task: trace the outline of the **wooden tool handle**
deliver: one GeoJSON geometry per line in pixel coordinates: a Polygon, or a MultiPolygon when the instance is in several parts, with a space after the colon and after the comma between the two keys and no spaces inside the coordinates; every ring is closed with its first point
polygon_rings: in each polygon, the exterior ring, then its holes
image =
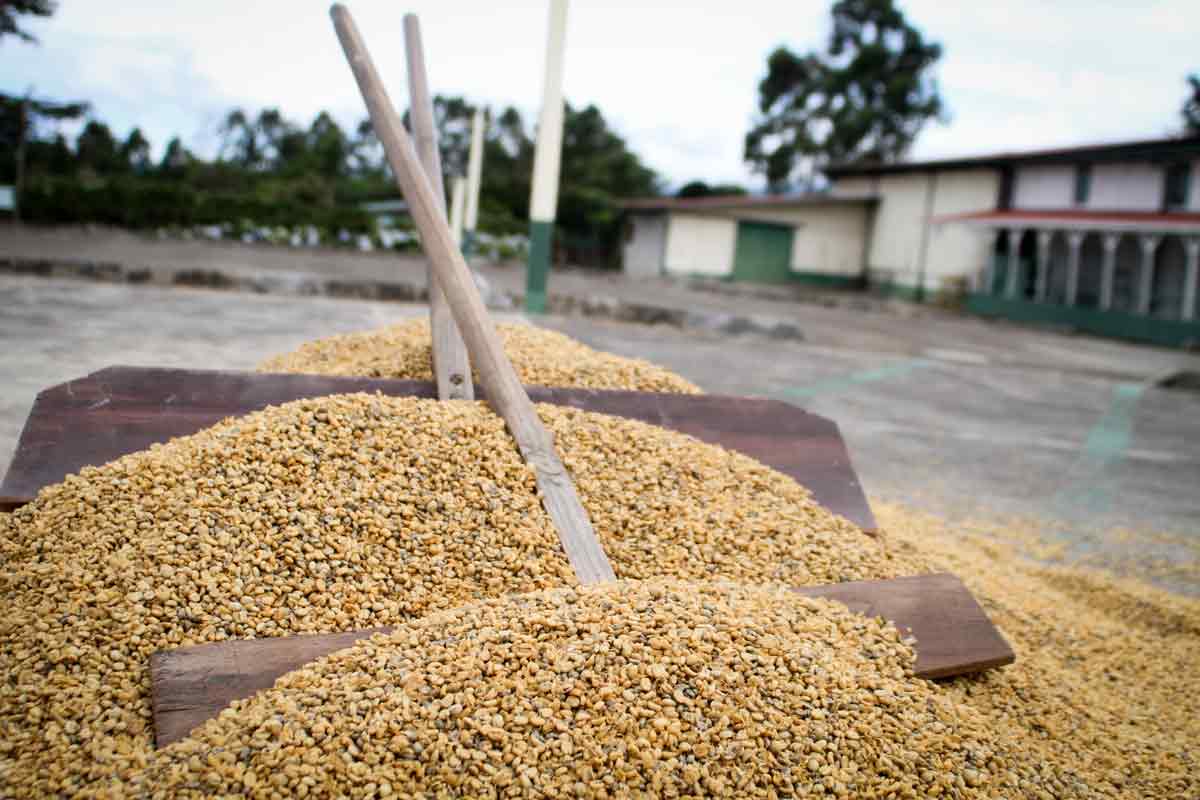
{"type": "Polygon", "coordinates": [[[396,114],[349,11],[337,3],[330,9],[336,30],[370,114],[375,129],[419,231],[423,248],[435,271],[491,403],[505,421],[527,463],[534,468],[543,503],[557,529],[562,545],[580,582],[584,584],[616,579],[572,482],[554,448],[552,437],[543,425],[507,357],[460,251],[455,247],[439,203],[418,161],[412,143],[396,114]]]}
{"type": "MultiPolygon", "coordinates": [[[[419,22],[414,14],[404,16],[404,30],[412,130],[418,156],[439,206],[442,217],[446,214],[445,197],[433,107],[429,90],[419,22]]],[[[433,372],[437,386],[439,399],[474,399],[474,386],[466,347],[438,281],[435,269],[430,264],[427,275],[429,293],[433,372]]]]}

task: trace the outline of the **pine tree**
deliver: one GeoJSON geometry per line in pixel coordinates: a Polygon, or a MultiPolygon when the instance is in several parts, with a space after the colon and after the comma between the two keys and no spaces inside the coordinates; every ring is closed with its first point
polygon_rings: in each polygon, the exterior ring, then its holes
{"type": "Polygon", "coordinates": [[[765,175],[771,191],[783,191],[797,183],[810,183],[823,166],[834,163],[895,160],[904,154],[926,122],[941,116],[943,105],[930,71],[942,53],[939,43],[927,42],[919,30],[910,25],[892,0],[840,0],[832,6],[833,28],[825,51],[799,55],[782,46],[769,55],[767,76],[759,84],[759,114],[745,140],[744,157],[755,171],[765,175]]]}

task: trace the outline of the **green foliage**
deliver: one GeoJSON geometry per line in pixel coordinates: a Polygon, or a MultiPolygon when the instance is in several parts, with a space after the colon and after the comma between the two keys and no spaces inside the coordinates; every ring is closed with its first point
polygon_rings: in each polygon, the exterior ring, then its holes
{"type": "Polygon", "coordinates": [[[139,174],[146,174],[151,168],[150,145],[140,129],[135,127],[120,147],[118,155],[120,162],[139,174]]]}
{"type": "MultiPolygon", "coordinates": [[[[312,224],[327,231],[371,232],[371,218],[359,209],[363,202],[398,196],[379,144],[367,120],[348,133],[323,111],[306,128],[288,119],[277,109],[267,108],[255,113],[233,108],[221,121],[218,157],[210,163],[190,153],[178,137],[171,140],[157,165],[150,160],[150,144],[136,127],[122,143],[99,119],[89,120],[72,148],[60,134],[30,140],[26,185],[21,194],[23,216],[30,221],[49,223],[95,222],[137,228],[207,225],[246,220],[257,226],[290,227],[312,224]]],[[[566,109],[558,223],[559,239],[575,263],[608,264],[620,234],[618,198],[655,193],[656,177],[611,129],[595,106],[580,109],[566,109]]],[[[497,236],[526,235],[534,145],[519,112],[509,107],[494,118],[486,130],[479,230],[497,236]]],[[[433,101],[446,177],[466,173],[474,107],[463,98],[438,96],[433,101]]],[[[0,112],[0,132],[7,118],[0,112]]]]}
{"type": "Polygon", "coordinates": [[[892,0],[838,0],[831,9],[833,26],[825,52],[799,55],[782,46],[769,55],[767,75],[759,85],[759,113],[745,140],[744,157],[755,171],[765,175],[771,191],[784,191],[796,181],[811,181],[818,170],[829,163],[886,162],[901,157],[927,121],[940,117],[943,107],[931,70],[942,54],[940,44],[925,41],[920,31],[910,25],[892,0]]]}
{"type": "Polygon", "coordinates": [[[1184,130],[1187,135],[1200,135],[1200,72],[1187,76],[1190,93],[1181,110],[1184,121],[1184,130]]]}
{"type": "Polygon", "coordinates": [[[108,126],[101,122],[93,120],[88,122],[79,136],[76,143],[77,161],[80,168],[101,175],[114,173],[122,170],[125,165],[121,161],[117,143],[108,126]]]}
{"type": "Polygon", "coordinates": [[[7,35],[15,36],[19,39],[28,42],[36,42],[35,38],[18,26],[18,17],[25,15],[47,17],[51,16],[56,9],[56,3],[51,0],[0,0],[0,39],[7,35]]]}
{"type": "Polygon", "coordinates": [[[621,210],[618,203],[621,198],[657,194],[658,180],[654,171],[642,164],[638,157],[628,149],[623,139],[610,129],[598,108],[591,104],[578,112],[567,105],[564,125],[562,161],[557,218],[557,225],[571,261],[594,266],[614,266],[621,233],[621,210]]]}
{"type": "MultiPolygon", "coordinates": [[[[657,178],[608,126],[599,109],[592,105],[579,110],[566,107],[557,220],[558,239],[565,247],[569,260],[600,266],[609,264],[620,233],[618,200],[623,197],[657,193],[657,178]]],[[[508,107],[487,124],[480,206],[480,228],[498,235],[527,233],[534,143],[518,110],[508,107]]],[[[448,187],[453,176],[466,174],[474,106],[461,97],[438,96],[433,101],[444,176],[448,187]]]]}
{"type": "Polygon", "coordinates": [[[736,184],[720,184],[710,185],[703,181],[695,180],[684,185],[676,192],[676,197],[682,198],[724,196],[739,196],[749,194],[745,188],[736,184]]]}
{"type": "Polygon", "coordinates": [[[150,229],[173,226],[217,225],[234,220],[246,220],[258,225],[292,227],[313,224],[330,236],[343,229],[356,233],[370,233],[374,224],[369,215],[355,207],[333,203],[333,190],[318,184],[305,185],[301,182],[263,183],[252,192],[199,189],[186,183],[160,177],[125,174],[85,182],[72,177],[40,176],[27,182],[21,198],[23,214],[28,221],[46,224],[63,224],[87,221],[135,229],[150,229]]]}
{"type": "Polygon", "coordinates": [[[83,103],[61,103],[27,96],[21,97],[0,93],[0,183],[10,183],[15,181],[18,162],[21,158],[22,146],[26,148],[25,158],[26,162],[34,150],[42,151],[45,144],[54,140],[39,139],[39,135],[46,122],[52,123],[68,119],[75,119],[86,113],[88,106],[83,103]]]}

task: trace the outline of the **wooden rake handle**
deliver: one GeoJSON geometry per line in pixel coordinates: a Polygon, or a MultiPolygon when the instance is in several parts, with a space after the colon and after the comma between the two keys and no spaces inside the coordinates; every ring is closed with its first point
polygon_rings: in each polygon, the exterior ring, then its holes
{"type": "Polygon", "coordinates": [[[616,578],[576,492],[575,486],[556,452],[551,435],[542,424],[503,348],[464,260],[454,244],[439,203],[421,167],[414,148],[395,111],[349,11],[339,3],[330,9],[336,31],[370,114],[372,123],[421,235],[422,246],[436,274],[491,404],[505,421],[526,462],[534,468],[542,501],[556,528],[563,547],[580,583],[588,584],[616,578]]]}
{"type": "MultiPolygon", "coordinates": [[[[419,22],[414,14],[404,16],[404,32],[413,137],[419,158],[443,218],[445,213],[444,191],[433,106],[429,89],[419,22]]],[[[430,264],[427,279],[429,293],[433,372],[436,382],[439,399],[475,399],[473,381],[466,349],[440,285],[434,267],[430,264]]]]}

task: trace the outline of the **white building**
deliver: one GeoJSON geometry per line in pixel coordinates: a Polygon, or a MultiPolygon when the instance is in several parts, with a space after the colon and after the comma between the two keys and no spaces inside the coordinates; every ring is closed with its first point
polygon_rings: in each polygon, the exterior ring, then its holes
{"type": "Polygon", "coordinates": [[[806,196],[740,196],[688,198],[653,198],[627,201],[628,225],[623,257],[624,271],[635,276],[673,275],[714,277],[763,282],[783,282],[797,279],[851,286],[863,286],[863,269],[874,197],[806,196]]]}
{"type": "Polygon", "coordinates": [[[751,280],[806,280],[829,284],[865,286],[917,299],[936,293],[965,297],[968,311],[1034,321],[1059,322],[1099,333],[1171,344],[1200,340],[1197,288],[1200,254],[1200,136],[886,165],[836,167],[826,171],[832,186],[828,194],[806,196],[636,200],[628,203],[629,233],[625,247],[625,270],[633,275],[694,274],[751,280]],[[784,269],[780,252],[786,240],[791,255],[784,269]],[[774,234],[757,229],[764,222],[779,229],[774,234]]]}

